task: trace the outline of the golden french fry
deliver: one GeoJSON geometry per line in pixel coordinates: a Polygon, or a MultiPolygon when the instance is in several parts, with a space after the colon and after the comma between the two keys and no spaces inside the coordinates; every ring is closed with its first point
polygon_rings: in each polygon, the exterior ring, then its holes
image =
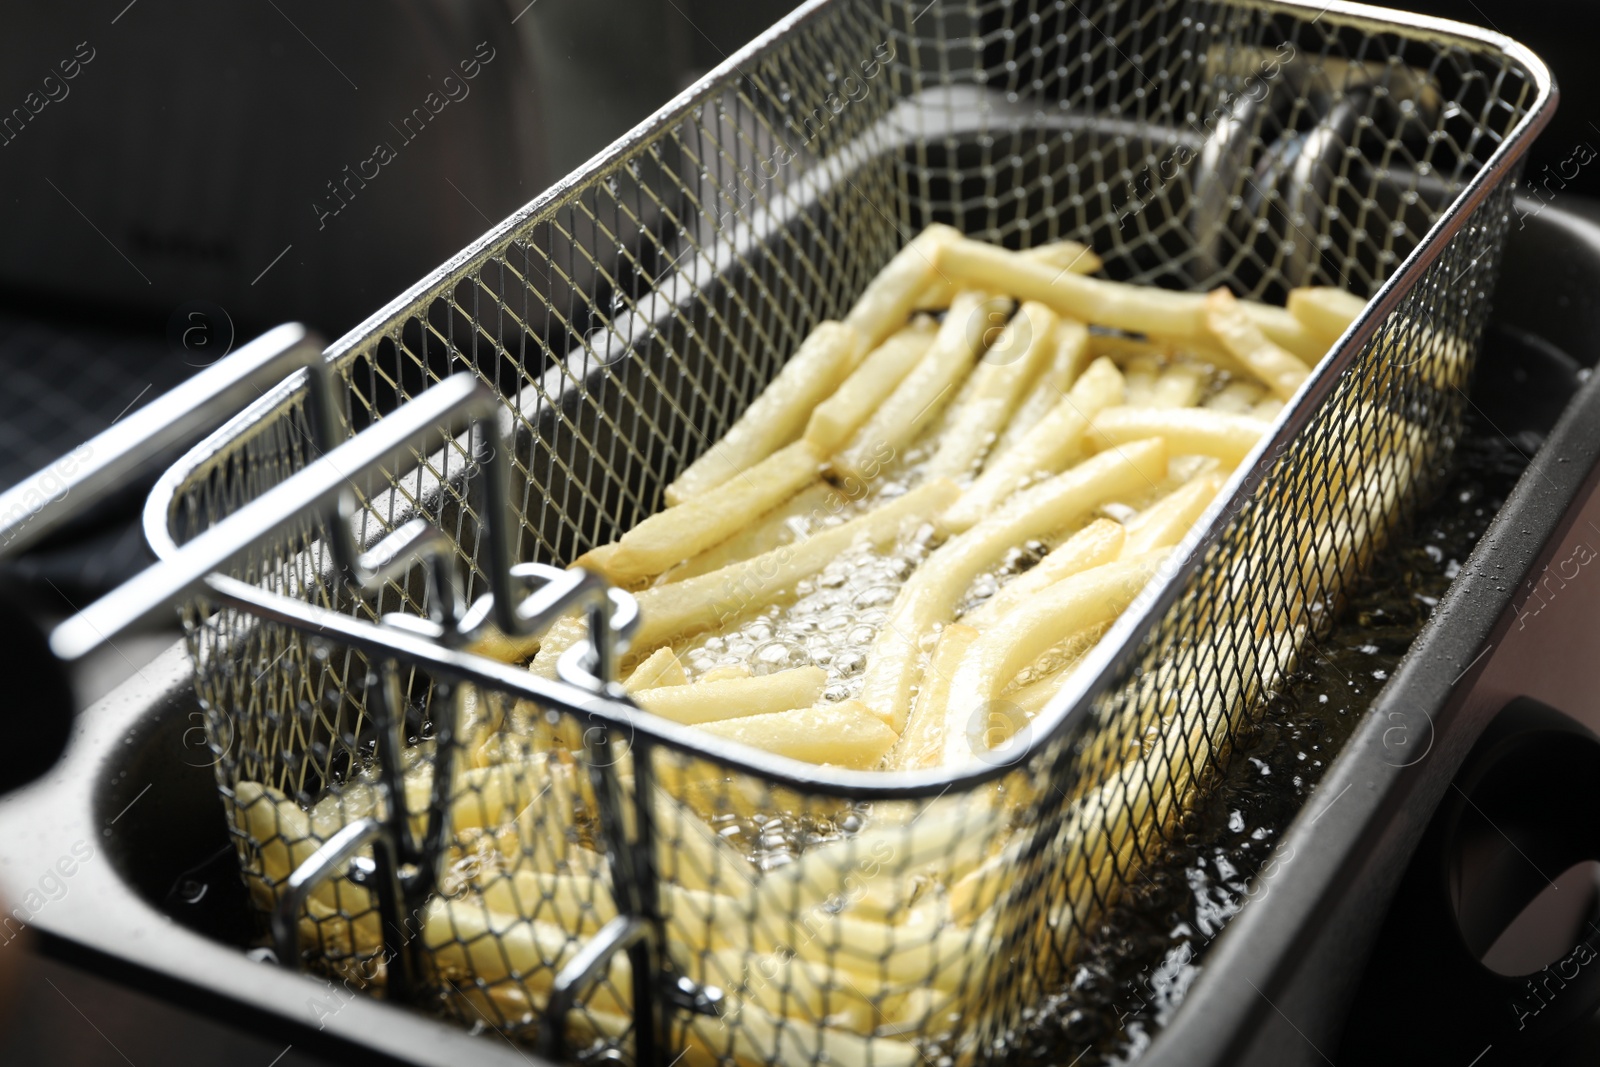
{"type": "Polygon", "coordinates": [[[777,376],[750,405],[734,425],[664,491],[668,505],[675,506],[704,493],[752,467],[799,437],[813,409],[836,389],[856,365],[865,348],[862,336],[850,327],[836,322],[819,322],[777,376]]]}
{"type": "Polygon", "coordinates": [[[1233,380],[1202,403],[1201,407],[1229,414],[1245,415],[1252,414],[1253,410],[1265,395],[1265,387],[1253,380],[1233,380]]]}
{"type": "Polygon", "coordinates": [[[1303,287],[1290,290],[1287,299],[1287,310],[1323,342],[1326,347],[1331,347],[1350,325],[1365,309],[1367,300],[1335,287],[1303,287]]]}
{"type": "Polygon", "coordinates": [[[784,447],[743,472],[677,506],[648,517],[619,538],[605,562],[606,574],[617,584],[626,585],[638,579],[654,576],[729,538],[818,479],[824,455],[811,444],[802,439],[784,447]]]}
{"type": "Polygon", "coordinates": [[[962,617],[962,622],[980,629],[989,626],[1024,603],[1027,598],[1074,574],[1118,559],[1126,540],[1124,526],[1110,519],[1096,519],[1045,556],[1037,565],[1001,586],[995,594],[962,617]]]}
{"type": "MultiPolygon", "coordinates": [[[[641,621],[633,639],[633,648],[641,653],[704,630],[731,623],[751,611],[786,598],[796,582],[823,569],[828,562],[861,540],[883,545],[896,539],[903,530],[931,520],[952,502],[959,492],[952,481],[931,480],[851,521],[819,531],[800,541],[683,581],[652,587],[637,595],[641,621]]],[[[585,634],[585,622],[569,614],[550,628],[530,669],[553,678],[557,658],[585,634]]]]}
{"type": "Polygon", "coordinates": [[[1182,539],[1222,486],[1224,475],[1214,470],[1201,473],[1139,514],[1128,523],[1126,529],[1127,536],[1121,550],[1120,559],[1133,559],[1158,549],[1170,547],[1182,539]]]}
{"type": "Polygon", "coordinates": [[[1310,368],[1296,356],[1271,341],[1265,334],[1243,311],[1243,307],[1227,289],[1218,289],[1208,296],[1206,302],[1206,323],[1211,335],[1265,384],[1279,398],[1286,399],[1292,396],[1310,372],[1310,368]]]}
{"type": "Polygon", "coordinates": [[[637,693],[643,690],[663,686],[680,686],[688,683],[687,675],[674,652],[669,648],[662,647],[644,660],[622,684],[631,693],[637,693]]]}
{"type": "Polygon", "coordinates": [[[959,401],[951,423],[940,434],[938,450],[925,468],[923,477],[961,477],[971,472],[975,464],[989,451],[1028,386],[1057,349],[1059,317],[1043,305],[1031,302],[1023,304],[1005,327],[970,377],[966,393],[959,401]]]}
{"type": "Polygon", "coordinates": [[[1236,466],[1256,444],[1268,426],[1254,417],[1232,415],[1204,408],[1170,409],[1111,407],[1102,410],[1092,419],[1083,440],[1089,448],[1097,451],[1121,447],[1127,442],[1159,436],[1166,441],[1172,455],[1213,455],[1229,466],[1236,466]]]}
{"type": "MultiPolygon", "coordinates": [[[[952,508],[943,517],[944,524],[955,532],[966,530],[991,513],[1029,479],[1041,473],[1059,473],[1077,453],[1090,421],[1099,411],[1121,402],[1125,381],[1111,362],[1103,357],[1090,365],[1065,396],[1060,397],[1047,415],[1016,444],[995,456],[952,508]]],[[[1074,331],[1081,341],[1083,328],[1064,323],[1063,331],[1074,331]]]]}
{"type": "Polygon", "coordinates": [[[1167,450],[1160,440],[1149,440],[1097,456],[1017,496],[997,513],[936,549],[902,586],[874,643],[863,677],[861,700],[898,734],[903,730],[923,642],[939,625],[951,621],[961,598],[979,573],[995,565],[1013,545],[1063,529],[1106,501],[1147,489],[1166,478],[1167,450]]]}
{"type": "Polygon", "coordinates": [[[654,688],[635,695],[641,706],[652,713],[682,724],[699,724],[755,715],[762,715],[810,706],[819,698],[826,681],[826,671],[817,666],[806,666],[765,675],[654,688]]]}
{"type": "Polygon", "coordinates": [[[819,404],[811,414],[803,437],[825,454],[830,454],[849,440],[928,352],[939,330],[937,321],[926,317],[918,317],[892,335],[871,351],[834,394],[819,404]]]}
{"type": "Polygon", "coordinates": [[[868,348],[876,347],[903,324],[915,307],[917,300],[930,284],[940,277],[936,267],[938,246],[959,236],[959,231],[942,223],[929,226],[897,253],[868,285],[844,319],[865,341],[868,348]]]}
{"type": "Polygon", "coordinates": [[[811,763],[832,764],[855,769],[870,769],[878,765],[897,739],[897,735],[858,701],[847,701],[835,704],[821,704],[807,708],[706,723],[695,728],[722,738],[811,763]]]}
{"type": "Polygon", "coordinates": [[[850,478],[869,482],[914,441],[956,395],[957,386],[986,346],[990,324],[996,319],[1002,324],[1011,307],[1011,300],[978,292],[959,293],[926,354],[832,460],[834,470],[850,478]]]}
{"type": "Polygon", "coordinates": [[[969,648],[952,683],[948,700],[945,739],[945,765],[962,766],[979,757],[982,734],[975,738],[970,727],[984,715],[1013,677],[1069,634],[1113,621],[1144,587],[1160,562],[1161,553],[1103,565],[1058,582],[997,622],[969,648]]]}
{"type": "Polygon", "coordinates": [[[978,635],[978,630],[971,626],[953,623],[944,628],[922,677],[920,687],[904,732],[891,755],[890,762],[893,769],[920,769],[938,766],[942,758],[946,700],[951,680],[967,648],[978,635]]]}

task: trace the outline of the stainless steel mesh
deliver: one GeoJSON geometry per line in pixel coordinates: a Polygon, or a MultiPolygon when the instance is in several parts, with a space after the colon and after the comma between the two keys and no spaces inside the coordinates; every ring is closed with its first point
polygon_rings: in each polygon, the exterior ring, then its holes
{"type": "MultiPolygon", "coordinates": [[[[660,932],[661,953],[619,956],[566,1020],[595,1049],[634,1050],[640,967],[689,981],[663,1003],[666,1048],[733,1062],[911,1063],[934,1050],[993,1057],[1067,972],[1077,945],[1228,755],[1230,740],[1449,455],[1492,285],[1522,144],[1542,122],[1553,95],[1543,66],[1511,42],[1329,6],[1142,0],[1049,3],[835,0],[808,6],[592,165],[490,233],[332,349],[348,430],[358,431],[449,373],[469,368],[507,399],[502,440],[514,458],[523,559],[563,563],[659,509],[663,487],[732,423],[819,320],[840,317],[878,268],[922,226],[936,220],[1015,248],[1068,237],[1094,246],[1112,278],[1202,291],[1222,285],[1278,304],[1294,285],[1335,285],[1380,298],[1160,582],[1127,615],[1004,764],[968,774],[874,779],[689,744],[603,700],[582,708],[481,685],[468,690],[406,661],[383,708],[405,720],[412,814],[450,811],[435,897],[404,924],[430,997],[465,1021],[535,1038],[557,973],[618,913],[644,915],[660,932]],[[432,794],[430,769],[457,759],[453,797],[432,794]],[[726,993],[720,1016],[683,990],[726,993]]],[[[197,605],[190,618],[197,677],[247,878],[262,909],[270,909],[285,872],[342,824],[383,806],[370,772],[385,658],[240,611],[197,605]]],[[[301,397],[289,389],[261,403],[192,464],[171,515],[181,541],[307,462],[301,397]]],[[[360,983],[383,984],[394,968],[362,863],[315,895],[302,925],[307,961],[360,983]]],[[[473,464],[464,448],[446,448],[395,474],[355,519],[368,544],[417,513],[439,521],[475,568],[482,524],[458,486],[473,464]]],[[[424,611],[422,585],[390,588],[378,604],[335,595],[310,521],[301,538],[273,546],[239,575],[340,612],[424,611]]]]}

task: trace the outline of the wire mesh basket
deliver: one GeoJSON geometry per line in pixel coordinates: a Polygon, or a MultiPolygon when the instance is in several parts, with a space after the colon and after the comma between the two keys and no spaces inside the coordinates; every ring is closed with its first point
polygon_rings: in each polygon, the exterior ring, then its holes
{"type": "Polygon", "coordinates": [[[174,468],[153,500],[151,539],[169,555],[317,464],[317,430],[360,441],[468,371],[500,400],[493,416],[429,449],[391,441],[363,461],[377,473],[348,514],[297,513],[187,611],[196,682],[246,880],[288,963],[420,1002],[564,1055],[619,1055],[641,1061],[915,1063],[927,1055],[1001,1059],[1040,999],[1061,987],[1079,944],[1227,758],[1233,738],[1449,456],[1493,286],[1520,154],[1553,107],[1554,89],[1540,62],[1504,37],[1344,4],[1107,0],[1062,3],[822,0],[801,9],[585,168],[478,241],[329,350],[332,406],[318,414],[310,378],[286,381],[174,468]],[[592,663],[553,682],[454,648],[448,621],[492,587],[498,604],[544,595],[511,629],[587,604],[596,646],[624,645],[623,604],[552,570],[659,509],[664,486],[733,422],[820,320],[839,317],[891,254],[932,221],[1017,249],[1070,237],[1094,247],[1112,278],[1197,291],[1222,286],[1278,304],[1295,285],[1336,285],[1373,299],[1177,553],[1044,713],[972,770],[879,774],[810,766],[703,738],[637,711],[592,663]],[[441,534],[433,570],[370,567],[369,594],[340,579],[344,526],[360,551],[386,544],[422,519],[441,534]],[[483,495],[495,463],[510,466],[510,501],[483,495]]]}

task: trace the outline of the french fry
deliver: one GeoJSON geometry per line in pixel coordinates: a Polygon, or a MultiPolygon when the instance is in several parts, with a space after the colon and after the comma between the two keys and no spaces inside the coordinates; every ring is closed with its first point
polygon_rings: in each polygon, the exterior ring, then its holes
{"type": "Polygon", "coordinates": [[[825,454],[830,454],[848,441],[927,353],[939,330],[937,321],[919,316],[875,347],[833,394],[819,404],[811,414],[803,438],[825,454]]]}
{"type": "Polygon", "coordinates": [[[857,700],[788,711],[706,723],[695,728],[719,737],[806,762],[835,765],[856,769],[869,769],[878,765],[897,739],[897,735],[857,700]]]}
{"type": "Polygon", "coordinates": [[[1063,319],[1058,327],[1056,351],[1019,404],[989,454],[991,459],[1009,451],[1049,413],[1074,384],[1088,362],[1087,351],[1082,341],[1087,332],[1082,323],[1063,319]]]}
{"type": "Polygon", "coordinates": [[[705,683],[750,678],[754,673],[747,664],[727,664],[709,669],[701,674],[695,681],[705,683]]]}
{"type": "Polygon", "coordinates": [[[1207,409],[1169,409],[1108,407],[1094,416],[1084,437],[1085,445],[1096,451],[1121,447],[1127,442],[1159,436],[1166,441],[1172,455],[1201,455],[1214,456],[1230,467],[1239,464],[1267,430],[1268,425],[1252,417],[1232,415],[1207,409]]]}
{"type": "Polygon", "coordinates": [[[1013,498],[1003,509],[937,548],[901,588],[875,641],[863,677],[861,700],[898,734],[904,730],[910,695],[923,642],[939,625],[951,621],[960,599],[979,574],[994,565],[1012,545],[1062,529],[1106,501],[1144,489],[1166,478],[1167,450],[1159,439],[1131,444],[1087,461],[1013,498]]]}
{"type": "Polygon", "coordinates": [[[678,505],[646,518],[622,536],[604,563],[607,575],[618,584],[627,585],[641,578],[652,577],[724,541],[820,478],[823,453],[802,439],[784,447],[734,477],[678,505]]]}
{"type": "MultiPolygon", "coordinates": [[[[1086,246],[1072,240],[1061,240],[1025,250],[1019,254],[1023,257],[1046,264],[1060,270],[1080,274],[1092,274],[1100,270],[1103,264],[1100,258],[1086,246]]],[[[957,286],[943,278],[935,278],[914,304],[918,310],[939,311],[947,309],[957,290],[957,286]]]]}
{"type": "Polygon", "coordinates": [[[1201,513],[1215,497],[1223,482],[1223,474],[1214,470],[1201,473],[1139,514],[1126,525],[1127,536],[1121,550],[1120,559],[1132,559],[1156,550],[1173,546],[1187,533],[1201,513]]]}
{"type": "Polygon", "coordinates": [[[1138,559],[1107,564],[1069,577],[1030,599],[1027,604],[1001,619],[969,648],[952,683],[948,702],[945,738],[945,765],[962,767],[978,757],[977,741],[971,736],[970,721],[996,700],[1010,679],[1068,634],[1113,621],[1144,587],[1162,558],[1154,553],[1138,559]]]}
{"type": "Polygon", "coordinates": [[[1268,397],[1253,405],[1250,411],[1251,416],[1266,423],[1275,420],[1284,407],[1284,402],[1272,397],[1268,397]]]}
{"type": "Polygon", "coordinates": [[[1184,408],[1194,406],[1198,401],[1205,387],[1207,375],[1201,368],[1192,363],[1178,362],[1166,367],[1159,375],[1152,387],[1150,405],[1159,408],[1184,408]]]}
{"type": "Polygon", "coordinates": [[[658,579],[657,584],[667,584],[710,572],[803,539],[832,518],[843,514],[850,505],[849,498],[826,482],[818,482],[803,490],[732,537],[667,571],[658,579]]]}
{"type": "Polygon", "coordinates": [[[681,724],[701,724],[748,716],[769,714],[810,706],[819,698],[826,681],[826,671],[817,666],[807,666],[766,675],[655,688],[638,693],[635,698],[648,711],[681,724]]]}
{"type": "MultiPolygon", "coordinates": [[[[934,479],[849,522],[817,532],[807,539],[696,577],[648,589],[637,596],[641,620],[632,645],[642,653],[691,634],[733,622],[753,610],[784,599],[798,581],[820,571],[835,557],[863,539],[880,545],[892,542],[905,529],[931,520],[954,500],[959,491],[950,481],[934,479]]],[[[553,678],[557,658],[585,634],[585,622],[569,614],[549,629],[531,669],[553,678]]]]}
{"type": "MultiPolygon", "coordinates": [[[[944,516],[944,524],[953,531],[967,530],[1004,502],[1027,479],[1041,473],[1059,473],[1080,450],[1080,443],[1091,419],[1101,410],[1121,402],[1124,388],[1123,378],[1110,361],[1102,358],[1090,365],[1068,393],[1059,399],[1042,421],[1012,447],[995,456],[959,500],[944,516]]],[[[1065,324],[1063,330],[1071,330],[1075,324],[1065,324]]],[[[1076,329],[1080,339],[1084,336],[1081,327],[1076,329]]]]}
{"type": "Polygon", "coordinates": [[[968,474],[994,443],[1025,390],[1057,348],[1058,317],[1044,305],[1029,302],[1022,305],[970,377],[966,394],[959,402],[951,423],[940,434],[939,447],[924,471],[923,477],[959,477],[968,474]],[[997,351],[1009,357],[1003,362],[994,360],[997,351]]]}
{"type": "Polygon", "coordinates": [[[876,806],[873,819],[853,835],[808,850],[792,863],[768,872],[757,885],[755,906],[786,915],[816,910],[850,920],[837,931],[860,952],[927,942],[942,916],[936,904],[918,896],[917,875],[929,875],[946,883],[960,877],[983,861],[995,833],[1003,824],[1007,814],[980,796],[950,801],[876,806]],[[866,925],[869,921],[891,924],[898,929],[893,941],[866,925]]]}
{"type": "Polygon", "coordinates": [[[1032,568],[1001,586],[994,595],[962,617],[963,622],[980,629],[987,627],[1021,605],[1031,596],[1074,574],[1117,560],[1126,540],[1124,526],[1110,519],[1096,519],[1048,554],[1032,568]]]}
{"type": "Polygon", "coordinates": [[[1324,343],[1325,347],[1331,347],[1350,325],[1365,309],[1367,300],[1336,287],[1303,287],[1289,290],[1286,309],[1324,343]]]}
{"type": "Polygon", "coordinates": [[[1132,406],[1151,406],[1156,382],[1161,372],[1161,361],[1153,357],[1138,356],[1129,360],[1123,370],[1124,397],[1123,403],[1132,406]]]}
{"type": "Polygon", "coordinates": [[[1265,387],[1252,380],[1233,380],[1202,403],[1201,407],[1226,413],[1243,415],[1252,414],[1255,407],[1264,397],[1265,387]]]}
{"type": "Polygon", "coordinates": [[[1310,373],[1310,368],[1293,354],[1271,341],[1261,329],[1243,312],[1243,307],[1227,289],[1217,289],[1206,298],[1206,323],[1211,335],[1265,384],[1280,400],[1291,397],[1310,373]]]}
{"type": "Polygon", "coordinates": [[[911,770],[938,766],[943,756],[943,735],[946,702],[950,683],[963,655],[979,632],[971,626],[953,623],[944,628],[922,677],[920,686],[904,732],[891,754],[890,762],[892,769],[911,770]]]}
{"type": "Polygon", "coordinates": [[[1011,308],[1011,300],[978,292],[959,293],[928,352],[832,460],[834,470],[848,477],[870,482],[895,457],[903,452],[955,396],[957,386],[986,346],[988,324],[994,316],[1002,321],[1011,308]]]}
{"type": "MultiPolygon", "coordinates": [[[[1057,271],[1005,249],[961,237],[938,247],[938,269],[959,284],[1006,293],[1048,305],[1065,317],[1130,333],[1157,336],[1181,342],[1206,338],[1205,295],[1107,281],[1057,271]]],[[[1324,349],[1299,320],[1281,308],[1251,302],[1240,305],[1246,315],[1272,339],[1297,354],[1319,359],[1324,349]]]]}
{"type": "Polygon", "coordinates": [[[688,684],[687,675],[677,657],[671,649],[663,647],[644,660],[622,684],[631,693],[637,693],[643,690],[663,686],[679,686],[688,684]]]}
{"type": "Polygon", "coordinates": [[[844,319],[864,340],[868,348],[875,348],[902,326],[921,295],[940,276],[936,268],[937,250],[942,244],[959,237],[959,230],[940,224],[929,226],[897,253],[868,285],[844,319]]]}
{"type": "Polygon", "coordinates": [[[675,507],[743,473],[800,436],[813,408],[836,389],[854,367],[866,348],[862,336],[850,327],[836,322],[819,322],[777,376],[750,405],[734,425],[664,491],[667,503],[675,507]]]}

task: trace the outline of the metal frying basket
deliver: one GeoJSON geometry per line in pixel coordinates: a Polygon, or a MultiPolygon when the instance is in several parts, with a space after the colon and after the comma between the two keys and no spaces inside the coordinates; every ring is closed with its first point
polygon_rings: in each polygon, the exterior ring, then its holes
{"type": "Polygon", "coordinates": [[[613,1050],[640,1060],[909,1064],[936,1050],[979,1058],[998,1055],[1067,972],[1077,946],[1227,757],[1233,737],[1450,453],[1497,265],[1520,154],[1549,115],[1555,91],[1543,64],[1511,40],[1458,26],[1343,4],[1113,0],[1049,3],[819,0],[802,8],[575,175],[500,225],[330,349],[331,409],[351,442],[318,460],[310,376],[289,379],[173,468],[152,499],[150,537],[169,562],[260,500],[292,503],[309,473],[323,504],[344,493],[354,509],[294,511],[187,611],[196,679],[245,876],[286,960],[568,1053],[613,1050]],[[1091,244],[1115,279],[1202,291],[1222,285],[1279,304],[1294,285],[1336,285],[1373,298],[1185,544],[1047,710],[973,771],[884,775],[810,766],[712,741],[634,710],[606,674],[626,643],[625,604],[541,564],[563,564],[657,510],[664,486],[734,421],[818,321],[841,316],[877,269],[922,226],[936,220],[1015,248],[1068,237],[1091,244]],[[589,606],[594,648],[569,656],[557,683],[461,651],[457,620],[482,621],[489,588],[502,629],[531,629],[578,602],[589,606]],[[479,430],[411,448],[413,437],[471,409],[479,430]],[[459,378],[464,370],[501,400],[493,416],[459,378]],[[405,568],[398,543],[430,550],[433,569],[405,568]],[[495,465],[510,466],[510,501],[495,500],[495,465]]]}

